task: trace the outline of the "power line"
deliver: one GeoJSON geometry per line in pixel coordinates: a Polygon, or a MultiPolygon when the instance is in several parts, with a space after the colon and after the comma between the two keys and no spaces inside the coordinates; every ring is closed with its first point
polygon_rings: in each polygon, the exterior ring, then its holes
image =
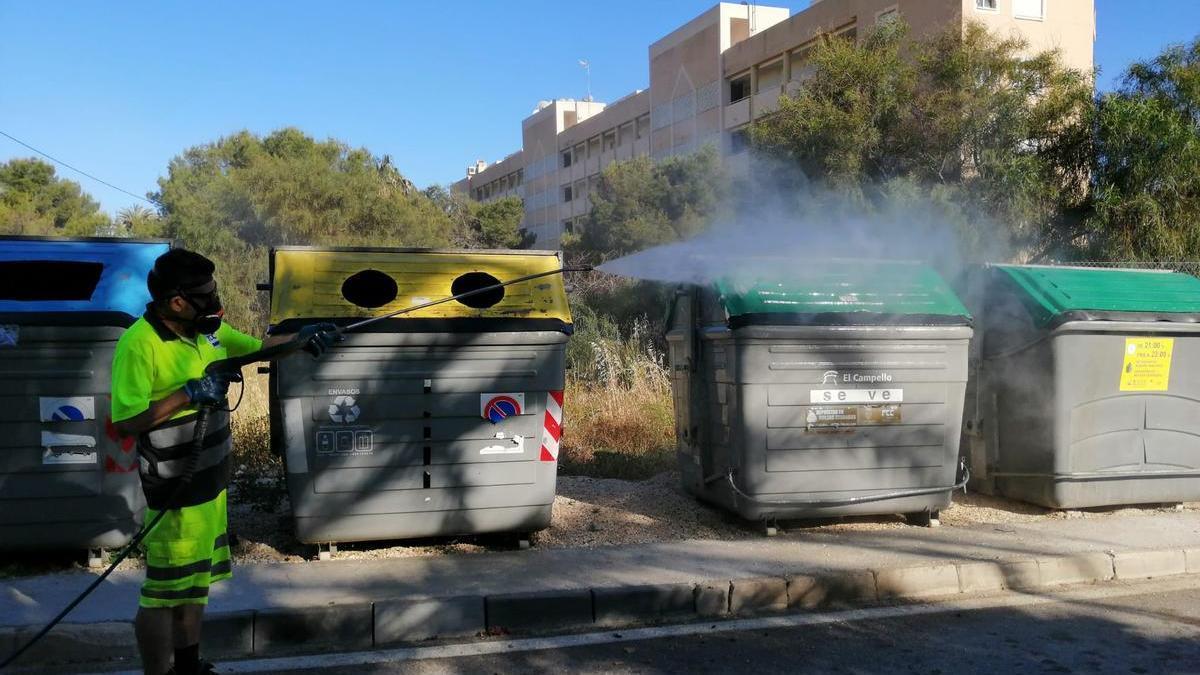
{"type": "Polygon", "coordinates": [[[131,192],[106,181],[56,158],[20,140],[1,130],[0,135],[1,135],[11,140],[41,156],[59,165],[124,194],[146,202],[154,206],[162,207],[160,203],[154,200],[131,192]]]}

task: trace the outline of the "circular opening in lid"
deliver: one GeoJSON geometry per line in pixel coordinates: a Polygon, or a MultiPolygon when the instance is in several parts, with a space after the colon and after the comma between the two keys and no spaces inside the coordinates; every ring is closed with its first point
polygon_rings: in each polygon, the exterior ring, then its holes
{"type": "Polygon", "coordinates": [[[341,291],[344,298],[356,306],[368,309],[374,309],[385,305],[395,300],[398,293],[398,287],[396,281],[384,272],[372,269],[368,269],[356,273],[345,280],[342,285],[341,291]]]}
{"type": "MultiPolygon", "coordinates": [[[[490,274],[482,272],[470,272],[457,277],[453,282],[451,288],[452,295],[458,295],[500,284],[500,280],[490,274]]],[[[496,288],[488,291],[478,293],[465,298],[458,299],[458,302],[468,307],[479,309],[489,308],[499,303],[505,296],[505,288],[496,288]]]]}

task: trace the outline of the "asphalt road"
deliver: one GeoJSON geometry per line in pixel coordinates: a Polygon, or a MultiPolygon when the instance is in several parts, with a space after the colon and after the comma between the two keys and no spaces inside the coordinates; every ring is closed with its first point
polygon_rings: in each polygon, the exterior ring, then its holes
{"type": "Polygon", "coordinates": [[[963,673],[1200,673],[1200,578],[1183,577],[1172,580],[1137,584],[1110,584],[1041,595],[1006,594],[916,607],[882,607],[820,615],[788,615],[757,620],[598,633],[537,640],[519,640],[322,657],[228,664],[236,670],[269,670],[273,672],[378,673],[432,674],[449,673],[798,673],[927,673],[935,675],[963,673]]]}

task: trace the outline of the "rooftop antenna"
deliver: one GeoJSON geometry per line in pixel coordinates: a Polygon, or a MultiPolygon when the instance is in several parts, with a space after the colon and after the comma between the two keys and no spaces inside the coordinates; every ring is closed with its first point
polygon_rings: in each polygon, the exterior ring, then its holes
{"type": "Polygon", "coordinates": [[[587,85],[587,95],[584,101],[591,102],[593,101],[590,83],[590,65],[589,61],[580,59],[577,63],[585,70],[587,85]]]}

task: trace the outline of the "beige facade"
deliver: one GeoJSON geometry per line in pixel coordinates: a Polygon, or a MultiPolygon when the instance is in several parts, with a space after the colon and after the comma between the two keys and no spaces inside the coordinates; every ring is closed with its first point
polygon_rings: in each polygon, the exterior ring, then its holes
{"type": "Polygon", "coordinates": [[[1091,73],[1095,32],[1094,0],[815,0],[809,8],[790,17],[787,8],[721,3],[649,46],[650,85],[611,104],[565,99],[543,103],[522,124],[523,149],[492,165],[477,162],[454,188],[482,201],[514,195],[525,199],[525,228],[537,236],[538,247],[557,247],[563,232],[570,232],[589,208],[588,194],[594,189],[600,172],[611,162],[639,156],[658,158],[690,152],[706,145],[717,146],[734,172],[745,165],[745,129],[753,120],[776,109],[780,94],[793,92],[810,73],[806,57],[818,38],[831,34],[858,39],[878,22],[900,15],[910,24],[914,38],[976,22],[1001,35],[1018,34],[1029,40],[1031,50],[1060,49],[1067,65],[1091,73]]]}

